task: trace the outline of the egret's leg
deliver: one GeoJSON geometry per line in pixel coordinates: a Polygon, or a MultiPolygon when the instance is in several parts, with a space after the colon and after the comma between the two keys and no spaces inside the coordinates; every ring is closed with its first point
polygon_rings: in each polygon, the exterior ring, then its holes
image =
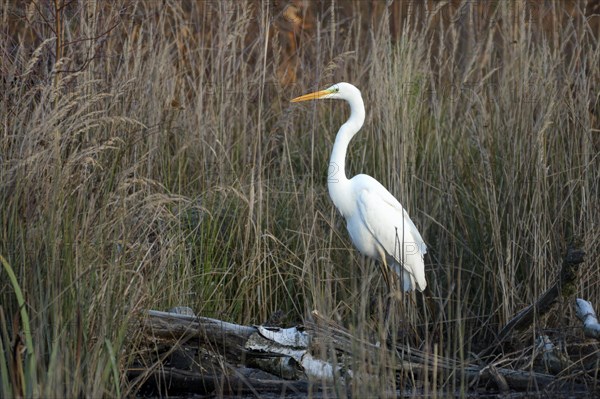
{"type": "Polygon", "coordinates": [[[383,277],[387,287],[388,292],[385,298],[385,303],[384,326],[387,331],[389,327],[390,318],[392,297],[394,292],[394,276],[390,275],[391,270],[388,265],[386,257],[384,251],[379,249],[381,261],[380,266],[381,266],[383,277]]]}

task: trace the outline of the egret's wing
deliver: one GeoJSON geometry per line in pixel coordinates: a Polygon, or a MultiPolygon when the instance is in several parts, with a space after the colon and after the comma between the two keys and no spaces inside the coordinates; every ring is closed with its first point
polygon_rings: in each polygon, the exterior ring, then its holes
{"type": "Polygon", "coordinates": [[[409,215],[407,212],[393,195],[384,187],[381,184],[376,193],[381,196],[381,200],[388,204],[390,206],[394,208],[397,212],[402,214],[402,220],[406,227],[411,233],[411,234],[422,253],[423,254],[427,253],[427,248],[421,235],[413,221],[411,220],[409,215]]]}
{"type": "Polygon", "coordinates": [[[362,188],[358,196],[358,209],[361,219],[376,241],[384,248],[388,255],[393,256],[401,266],[412,275],[422,291],[426,286],[423,255],[427,249],[421,236],[406,212],[390,193],[382,187],[372,186],[367,188],[362,188]],[[393,199],[390,204],[389,197],[393,199]],[[388,196],[383,194],[382,189],[388,196]]]}

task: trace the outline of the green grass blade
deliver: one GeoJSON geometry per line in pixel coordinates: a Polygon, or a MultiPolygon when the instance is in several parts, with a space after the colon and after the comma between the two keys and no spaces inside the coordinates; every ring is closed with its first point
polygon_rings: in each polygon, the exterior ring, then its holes
{"type": "Polygon", "coordinates": [[[23,294],[14,272],[10,265],[2,255],[0,255],[0,261],[3,265],[4,269],[8,275],[14,290],[17,301],[19,306],[25,341],[27,351],[26,358],[26,365],[27,363],[25,385],[26,383],[26,397],[38,397],[37,390],[36,359],[29,319],[23,294]]]}

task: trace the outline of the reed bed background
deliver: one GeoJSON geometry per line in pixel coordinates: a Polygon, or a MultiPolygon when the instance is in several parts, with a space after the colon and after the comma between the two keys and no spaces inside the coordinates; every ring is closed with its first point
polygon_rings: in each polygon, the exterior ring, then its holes
{"type": "MultiPolygon", "coordinates": [[[[599,110],[600,59],[598,22],[587,2],[395,2],[388,7],[385,2],[151,1],[124,0],[113,2],[4,2],[2,6],[2,87],[0,143],[0,254],[5,260],[0,279],[1,390],[4,397],[33,394],[45,397],[116,397],[135,392],[122,371],[138,350],[139,337],[131,325],[140,310],[190,306],[198,314],[243,324],[260,324],[282,309],[285,326],[303,321],[314,309],[368,339],[384,334],[377,308],[386,290],[376,266],[362,259],[350,243],[344,222],[331,205],[326,188],[328,159],[337,130],[349,109],[339,101],[291,105],[290,98],[341,80],[361,88],[368,112],[365,127],[350,145],[348,174],[368,173],[384,184],[405,205],[429,246],[425,272],[440,314],[430,315],[419,294],[403,295],[393,320],[398,339],[461,361],[491,343],[505,321],[554,283],[567,245],[574,244],[588,252],[576,294],[600,307],[599,110]]],[[[411,384],[410,376],[397,382],[384,354],[361,353],[354,368],[367,370],[378,378],[351,386],[354,395],[379,395],[411,384]]],[[[550,330],[566,342],[581,336],[572,303],[566,301],[550,319],[535,321],[537,326],[514,343],[515,349],[531,347],[536,336],[550,330]]],[[[424,390],[458,391],[451,375],[424,385],[424,390]]]]}

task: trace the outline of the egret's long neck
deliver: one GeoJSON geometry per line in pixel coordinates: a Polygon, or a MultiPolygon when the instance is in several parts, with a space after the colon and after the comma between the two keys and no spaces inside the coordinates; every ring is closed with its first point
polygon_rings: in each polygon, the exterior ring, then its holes
{"type": "Polygon", "coordinates": [[[333,202],[344,217],[351,215],[355,210],[356,205],[353,201],[349,201],[352,195],[348,191],[350,187],[348,178],[346,177],[345,166],[345,162],[348,146],[350,141],[363,125],[365,114],[364,105],[360,95],[348,100],[351,108],[351,113],[349,118],[340,128],[336,137],[330,160],[328,176],[328,191],[333,202]]]}
{"type": "Polygon", "coordinates": [[[365,115],[364,103],[361,97],[357,96],[348,100],[351,109],[351,113],[349,118],[340,128],[337,134],[330,159],[329,172],[329,177],[328,181],[330,194],[335,187],[331,184],[335,184],[337,180],[342,181],[347,181],[345,170],[345,160],[349,143],[354,136],[360,129],[364,123],[365,115]]]}

